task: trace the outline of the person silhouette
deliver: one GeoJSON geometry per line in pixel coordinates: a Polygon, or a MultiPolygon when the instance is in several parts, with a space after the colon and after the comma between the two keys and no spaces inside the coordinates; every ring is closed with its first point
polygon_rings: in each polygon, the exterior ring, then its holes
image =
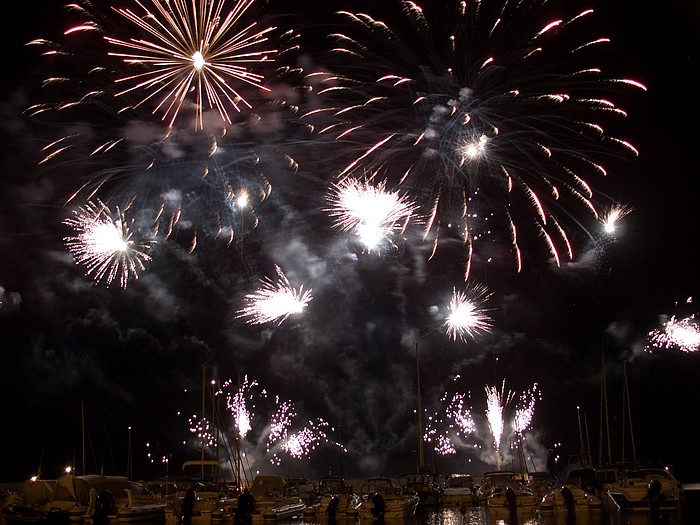
{"type": "Polygon", "coordinates": [[[109,521],[109,515],[113,512],[114,504],[113,496],[109,490],[105,490],[100,493],[95,502],[95,508],[93,518],[93,525],[106,525],[109,521]]]}
{"type": "Polygon", "coordinates": [[[235,518],[236,516],[236,521],[239,525],[244,523],[247,517],[251,516],[255,509],[255,500],[253,495],[246,486],[238,498],[235,518]]]}
{"type": "Polygon", "coordinates": [[[180,525],[191,525],[191,519],[196,499],[196,494],[194,489],[190,488],[186,493],[183,499],[181,507],[180,521],[180,525]]]}

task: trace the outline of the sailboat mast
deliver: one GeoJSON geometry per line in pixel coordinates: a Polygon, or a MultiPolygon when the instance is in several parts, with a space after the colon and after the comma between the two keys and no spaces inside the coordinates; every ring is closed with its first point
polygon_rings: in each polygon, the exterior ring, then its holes
{"type": "Polygon", "coordinates": [[[205,441],[204,436],[203,429],[205,414],[206,390],[206,374],[205,367],[206,366],[202,365],[202,386],[201,409],[201,420],[200,425],[202,425],[201,438],[201,478],[204,479],[204,463],[205,441]]]}
{"type": "Polygon", "coordinates": [[[632,460],[636,462],[636,452],[634,438],[634,434],[632,422],[631,406],[630,402],[629,393],[628,377],[627,372],[627,361],[625,360],[623,364],[623,370],[625,402],[625,406],[629,420],[630,436],[630,440],[632,451],[632,460]]]}
{"type": "Polygon", "coordinates": [[[420,472],[424,472],[425,468],[424,452],[423,447],[422,409],[420,369],[419,350],[419,346],[417,342],[415,345],[416,351],[416,364],[417,386],[417,412],[418,410],[417,419],[418,438],[419,456],[419,466],[420,472]]]}
{"type": "Polygon", "coordinates": [[[600,404],[600,416],[599,439],[599,445],[598,466],[603,467],[603,449],[604,445],[603,438],[603,426],[605,428],[607,443],[607,463],[611,464],[612,460],[610,436],[609,417],[608,408],[607,389],[604,352],[601,352],[601,381],[600,404]]]}
{"type": "Polygon", "coordinates": [[[82,461],[81,465],[82,469],[82,474],[84,475],[86,474],[85,461],[86,463],[85,454],[85,416],[84,405],[84,401],[81,397],[81,435],[82,461]]]}

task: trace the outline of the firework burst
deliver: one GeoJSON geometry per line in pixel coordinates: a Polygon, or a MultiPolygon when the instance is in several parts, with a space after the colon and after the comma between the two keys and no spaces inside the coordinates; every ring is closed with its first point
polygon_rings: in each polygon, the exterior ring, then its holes
{"type": "Polygon", "coordinates": [[[247,306],[238,311],[237,317],[248,317],[248,324],[263,324],[269,322],[275,322],[279,325],[292,315],[301,313],[312,299],[311,290],[304,291],[302,284],[298,289],[293,288],[280,267],[276,266],[278,281],[273,281],[268,278],[262,280],[262,287],[255,292],[245,296],[244,300],[247,306]]]}
{"type": "Polygon", "coordinates": [[[437,414],[429,418],[424,438],[425,442],[432,443],[436,453],[443,455],[455,454],[460,443],[476,430],[476,425],[470,408],[466,406],[468,394],[456,393],[448,400],[449,396],[446,392],[441,400],[441,404],[446,405],[443,412],[444,416],[437,414]]]}
{"type": "Polygon", "coordinates": [[[391,192],[386,190],[384,181],[374,185],[370,182],[363,182],[349,177],[333,186],[328,198],[331,204],[328,213],[335,218],[334,225],[343,231],[356,233],[364,247],[369,251],[380,245],[383,240],[388,239],[392,233],[400,233],[406,228],[415,211],[416,206],[398,192],[391,192]]]}
{"type": "Polygon", "coordinates": [[[663,323],[663,328],[654,330],[648,334],[649,342],[647,346],[647,350],[654,348],[677,348],[684,352],[695,352],[700,350],[700,327],[694,315],[678,319],[674,315],[663,323]]]}
{"type": "Polygon", "coordinates": [[[514,430],[516,434],[521,434],[528,429],[532,421],[536,401],[540,398],[540,393],[536,382],[531,389],[521,394],[515,411],[514,422],[514,430]]]}
{"type": "Polygon", "coordinates": [[[246,375],[239,384],[235,384],[230,380],[225,382],[221,388],[226,388],[235,387],[234,391],[226,393],[226,400],[227,406],[233,418],[237,435],[243,438],[252,430],[252,421],[254,417],[255,397],[253,390],[258,386],[258,382],[254,380],[249,380],[246,375]]]}
{"type": "Polygon", "coordinates": [[[497,387],[485,386],[487,406],[485,414],[487,418],[490,431],[493,438],[493,444],[497,454],[499,455],[502,437],[505,429],[504,414],[506,406],[512,401],[513,395],[512,391],[505,392],[505,380],[504,379],[500,391],[497,387]]]}
{"type": "Polygon", "coordinates": [[[490,296],[487,288],[481,285],[477,285],[472,287],[466,292],[454,290],[450,304],[448,308],[450,312],[444,324],[446,328],[447,335],[454,340],[459,339],[466,342],[467,337],[475,338],[476,335],[480,333],[489,332],[491,328],[491,319],[482,305],[490,296]]]}
{"type": "Polygon", "coordinates": [[[151,245],[150,240],[135,241],[130,226],[131,222],[127,220],[123,212],[118,208],[113,212],[101,202],[91,202],[75,211],[73,216],[63,222],[75,231],[75,235],[64,238],[65,244],[74,257],[77,263],[86,266],[86,275],[92,276],[97,283],[103,281],[109,286],[116,278],[122,288],[126,288],[130,279],[137,279],[140,272],[145,269],[145,264],[152,258],[146,253],[151,245]]]}
{"type": "Polygon", "coordinates": [[[614,205],[602,215],[600,220],[606,234],[613,235],[617,229],[620,221],[632,211],[632,208],[624,205],[614,205]]]}
{"type": "MultiPolygon", "coordinates": [[[[259,222],[258,212],[273,190],[267,172],[294,172],[298,166],[281,144],[297,123],[294,90],[287,87],[298,85],[300,70],[285,63],[297,47],[299,35],[289,30],[276,38],[278,51],[257,64],[264,68],[270,87],[260,88],[211,69],[213,58],[194,77],[201,78],[201,103],[187,91],[174,106],[171,101],[160,106],[172,127],[166,127],[152,115],[146,102],[171,92],[164,79],[160,93],[148,83],[136,89],[157,67],[155,63],[118,60],[107,51],[118,44],[106,31],[123,34],[122,44],[139,42],[157,47],[157,37],[136,24],[136,19],[161,31],[161,37],[190,38],[216,39],[208,49],[227,43],[235,48],[234,40],[242,38],[240,52],[247,55],[246,46],[253,46],[254,22],[237,29],[253,11],[253,1],[163,2],[159,0],[133,1],[143,16],[127,8],[121,9],[79,0],[68,5],[69,24],[60,43],[41,38],[28,43],[45,57],[42,102],[33,105],[24,112],[42,125],[36,136],[46,135],[41,170],[71,170],[66,201],[79,203],[97,199],[107,204],[129,201],[160,240],[177,234],[194,249],[201,237],[213,237],[231,244],[255,228],[259,222]],[[219,78],[226,84],[215,84],[222,89],[236,81],[252,88],[246,96],[251,110],[220,114],[230,108],[229,99],[237,101],[233,94],[212,99],[222,103],[209,110],[208,88],[203,76],[219,78]],[[196,127],[179,126],[191,106],[195,110],[196,127]],[[148,40],[140,39],[140,32],[146,33],[148,40]],[[131,88],[119,91],[127,83],[131,88]]],[[[252,80],[257,76],[248,75],[244,59],[240,74],[252,80]]],[[[256,67],[256,53],[251,53],[249,66],[256,67]]]]}
{"type": "Polygon", "coordinates": [[[605,133],[604,123],[626,114],[609,97],[628,88],[645,90],[643,85],[633,80],[606,77],[597,64],[595,51],[606,46],[610,40],[585,35],[592,10],[574,13],[566,19],[543,19],[542,2],[511,2],[505,1],[432,3],[424,9],[410,0],[397,0],[403,18],[391,26],[365,13],[340,12],[350,24],[347,30],[333,35],[333,71],[315,76],[323,81],[318,93],[327,100],[325,107],[306,114],[322,132],[340,143],[351,157],[340,170],[340,180],[362,171],[387,168],[387,188],[403,190],[427,218],[424,234],[431,235],[436,249],[441,237],[458,235],[467,245],[468,264],[481,237],[505,239],[519,271],[522,264],[522,234],[543,240],[545,249],[558,265],[562,257],[573,259],[573,247],[567,232],[584,224],[578,216],[587,213],[595,220],[600,216],[588,178],[599,178],[607,173],[602,161],[612,154],[637,154],[630,142],[605,133]]]}
{"type": "MultiPolygon", "coordinates": [[[[309,456],[320,444],[331,443],[327,434],[327,429],[332,430],[329,424],[323,420],[313,421],[307,421],[305,426],[297,431],[291,430],[298,415],[294,404],[290,401],[281,401],[277,397],[276,410],[271,419],[269,435],[267,441],[267,450],[273,454],[269,461],[275,465],[281,465],[282,458],[276,450],[279,449],[291,457],[299,459],[309,456]]],[[[345,450],[343,446],[338,443],[331,444],[345,450]]]]}
{"type": "Polygon", "coordinates": [[[195,93],[196,126],[203,129],[203,113],[206,108],[215,108],[224,122],[231,123],[229,109],[240,111],[240,105],[252,107],[232,82],[244,83],[269,92],[263,85],[263,76],[251,70],[251,66],[272,60],[277,51],[268,47],[268,34],[275,29],[270,27],[258,31],[256,22],[244,23],[244,16],[255,0],[241,0],[230,2],[223,0],[197,0],[190,2],[183,0],[143,0],[133,0],[139,8],[139,13],[126,8],[114,9],[143,33],[146,38],[134,37],[123,39],[107,36],[106,40],[121,51],[109,54],[120,58],[127,64],[135,66],[143,70],[116,81],[130,86],[116,94],[121,95],[135,91],[149,93],[136,106],[154,98],[158,100],[153,113],[162,112],[163,118],[172,127],[191,91],[195,93]],[[230,11],[224,9],[232,3],[230,11]]]}

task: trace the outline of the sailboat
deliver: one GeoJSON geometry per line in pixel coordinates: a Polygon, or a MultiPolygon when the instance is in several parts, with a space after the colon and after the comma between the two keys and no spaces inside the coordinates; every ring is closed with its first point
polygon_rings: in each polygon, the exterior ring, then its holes
{"type": "MultiPolygon", "coordinates": [[[[607,404],[607,392],[605,384],[605,370],[603,357],[601,372],[601,416],[603,412],[603,403],[605,412],[605,422],[608,438],[608,464],[596,469],[597,478],[603,490],[619,508],[624,510],[673,509],[679,508],[683,495],[682,486],[669,470],[642,466],[637,460],[633,429],[627,370],[627,362],[623,362],[623,403],[621,461],[613,464],[611,458],[607,404]],[[626,425],[629,425],[629,433],[632,455],[630,460],[626,456],[626,425]]],[[[602,423],[601,425],[600,452],[599,460],[602,464],[602,423]]]]}

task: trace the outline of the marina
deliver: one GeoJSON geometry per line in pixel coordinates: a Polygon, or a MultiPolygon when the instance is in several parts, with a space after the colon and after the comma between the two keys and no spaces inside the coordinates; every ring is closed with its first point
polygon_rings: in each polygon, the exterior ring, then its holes
{"type": "MultiPolygon", "coordinates": [[[[100,476],[92,476],[92,486],[86,507],[79,496],[71,509],[61,495],[62,508],[54,507],[45,483],[39,483],[41,498],[37,504],[21,500],[21,495],[27,496],[27,490],[7,495],[2,508],[2,525],[66,525],[72,523],[113,525],[138,522],[144,525],[168,524],[181,525],[259,525],[276,523],[282,525],[380,525],[385,524],[434,525],[680,525],[696,523],[700,515],[700,484],[690,484],[680,487],[678,497],[673,503],[652,499],[654,484],[650,483],[644,503],[632,507],[620,504],[609,489],[595,490],[581,478],[575,485],[573,477],[581,475],[581,470],[572,469],[568,478],[562,476],[541,499],[530,486],[515,479],[510,472],[488,472],[473,485],[474,498],[457,502],[450,498],[445,502],[419,505],[418,494],[407,485],[399,486],[399,478],[373,477],[366,480],[343,480],[335,485],[339,493],[329,492],[329,485],[308,481],[308,486],[319,487],[314,497],[307,496],[308,504],[290,492],[290,486],[282,477],[272,475],[258,476],[250,490],[237,491],[231,486],[217,494],[211,487],[198,492],[194,484],[186,491],[197,503],[187,512],[182,495],[148,493],[150,513],[144,511],[140,516],[128,515],[134,498],[124,499],[115,480],[109,480],[115,491],[113,498],[110,512],[101,517],[99,501],[94,499],[100,476]],[[571,499],[567,500],[565,490],[571,490],[571,499]],[[480,502],[478,494],[487,495],[480,502]]],[[[126,478],[114,478],[123,485],[126,478]]],[[[132,489],[122,490],[128,497],[132,489]]]]}

